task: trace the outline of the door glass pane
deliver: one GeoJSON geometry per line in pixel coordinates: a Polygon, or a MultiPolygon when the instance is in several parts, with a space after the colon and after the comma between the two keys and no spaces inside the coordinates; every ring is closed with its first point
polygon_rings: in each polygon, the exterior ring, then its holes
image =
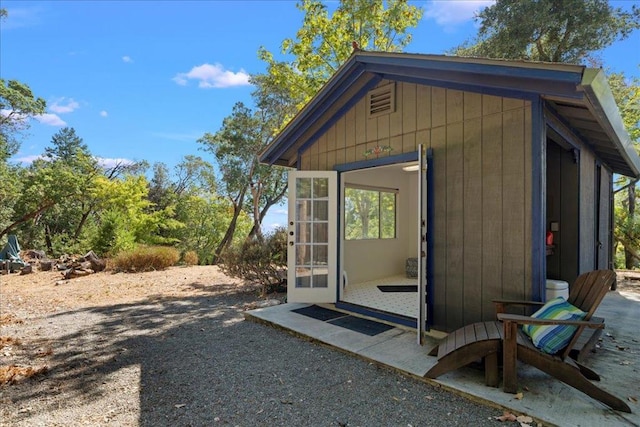
{"type": "Polygon", "coordinates": [[[313,226],[314,236],[313,243],[328,243],[328,223],[326,222],[324,223],[314,223],[313,226]]]}
{"type": "Polygon", "coordinates": [[[311,198],[311,178],[297,178],[296,193],[296,198],[311,198]]]}
{"type": "Polygon", "coordinates": [[[312,219],[311,204],[312,202],[309,200],[296,200],[296,217],[298,221],[309,221],[312,219]]]}
{"type": "Polygon", "coordinates": [[[314,266],[323,265],[327,265],[328,261],[328,245],[314,245],[313,252],[313,262],[314,266]]]}
{"type": "Polygon", "coordinates": [[[328,285],[328,268],[314,268],[313,270],[312,287],[317,288],[326,288],[328,285]]]}
{"type": "Polygon", "coordinates": [[[299,288],[311,288],[311,268],[296,268],[296,281],[295,286],[299,288]]]}
{"type": "Polygon", "coordinates": [[[298,237],[298,243],[312,243],[311,236],[311,223],[307,222],[298,222],[296,225],[296,234],[298,237]]]}
{"type": "Polygon", "coordinates": [[[328,200],[314,200],[313,205],[314,210],[313,215],[313,219],[316,221],[328,221],[328,200]]]}
{"type": "Polygon", "coordinates": [[[328,178],[315,178],[313,181],[313,198],[328,198],[328,178]]]}
{"type": "Polygon", "coordinates": [[[296,265],[311,265],[311,259],[312,245],[296,245],[296,265]]]}

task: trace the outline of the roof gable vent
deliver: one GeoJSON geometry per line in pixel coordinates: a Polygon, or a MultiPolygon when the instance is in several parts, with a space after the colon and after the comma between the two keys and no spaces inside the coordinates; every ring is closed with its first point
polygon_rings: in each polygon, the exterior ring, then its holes
{"type": "Polygon", "coordinates": [[[395,112],[395,84],[392,83],[375,89],[371,91],[367,94],[367,109],[369,118],[377,117],[378,116],[395,112]]]}

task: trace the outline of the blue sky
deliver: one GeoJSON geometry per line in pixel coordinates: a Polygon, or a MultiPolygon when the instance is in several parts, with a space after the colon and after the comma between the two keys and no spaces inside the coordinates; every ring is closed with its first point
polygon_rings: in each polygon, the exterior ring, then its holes
{"type": "MultiPolygon", "coordinates": [[[[0,78],[19,80],[28,84],[36,95],[47,100],[48,112],[34,121],[13,161],[27,163],[42,153],[54,134],[63,126],[73,127],[94,154],[107,162],[114,159],[145,160],[151,163],[162,162],[173,168],[185,155],[194,154],[212,160],[210,155],[200,150],[196,140],[206,132],[216,132],[237,101],[251,104],[248,74],[264,72],[264,64],[256,57],[259,46],[278,54],[283,38],[294,37],[303,16],[292,1],[3,1],[0,6],[8,10],[9,16],[0,26],[0,78]]],[[[473,13],[492,1],[415,1],[426,10],[423,20],[413,32],[413,42],[406,50],[410,52],[440,54],[476,34],[473,13]]],[[[628,40],[617,43],[601,54],[604,64],[615,71],[623,71],[629,76],[640,76],[640,32],[636,31],[628,40]]],[[[273,223],[285,223],[284,209],[276,209],[264,223],[268,229],[273,223]]],[[[628,8],[639,1],[612,1],[612,5],[628,8]]]]}

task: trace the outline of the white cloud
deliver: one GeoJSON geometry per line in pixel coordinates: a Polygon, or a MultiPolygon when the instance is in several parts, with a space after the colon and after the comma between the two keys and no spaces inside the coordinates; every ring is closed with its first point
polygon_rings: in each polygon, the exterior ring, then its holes
{"type": "Polygon", "coordinates": [[[286,222],[284,223],[272,223],[265,226],[264,227],[267,232],[270,232],[275,230],[286,226],[286,222]]]}
{"type": "Polygon", "coordinates": [[[133,59],[129,56],[126,55],[122,57],[122,61],[126,63],[132,63],[133,61],[133,59]]]}
{"type": "Polygon", "coordinates": [[[437,0],[430,3],[426,8],[424,17],[430,19],[434,19],[438,25],[446,27],[454,26],[474,18],[477,12],[488,6],[494,4],[496,0],[483,0],[447,1],[439,1],[437,0]]]}
{"type": "Polygon", "coordinates": [[[108,116],[108,112],[104,110],[101,110],[103,111],[99,111],[101,112],[99,113],[101,117],[106,117],[108,116]]]}
{"type": "Polygon", "coordinates": [[[19,121],[24,123],[28,117],[24,115],[17,113],[13,110],[5,109],[0,109],[0,116],[5,117],[9,117],[13,112],[12,120],[19,121]]]}
{"type": "Polygon", "coordinates": [[[17,163],[22,163],[23,165],[27,165],[31,164],[36,160],[40,159],[43,157],[40,155],[29,155],[31,156],[26,156],[13,159],[11,160],[17,163]]]}
{"type": "Polygon", "coordinates": [[[19,28],[32,27],[39,25],[41,21],[41,15],[44,10],[40,7],[29,7],[27,8],[6,8],[8,16],[3,19],[2,25],[0,25],[0,30],[11,30],[19,28]]]}
{"type": "Polygon", "coordinates": [[[73,112],[75,110],[80,107],[80,104],[71,98],[67,100],[63,97],[54,101],[48,108],[55,113],[61,114],[73,112]]]}
{"type": "Polygon", "coordinates": [[[67,123],[61,119],[58,115],[49,113],[44,113],[44,114],[33,116],[37,121],[43,124],[51,126],[57,126],[61,127],[67,125],[67,123]]]}
{"type": "Polygon", "coordinates": [[[118,165],[131,165],[135,163],[135,162],[129,159],[121,158],[108,158],[96,157],[96,159],[99,165],[104,168],[112,168],[118,165]]]}
{"type": "Polygon", "coordinates": [[[198,81],[198,87],[203,88],[223,88],[237,86],[244,86],[249,85],[249,75],[242,69],[236,73],[227,70],[220,64],[213,65],[205,63],[199,66],[195,66],[188,73],[179,73],[172,79],[179,85],[185,86],[190,79],[198,81]]]}

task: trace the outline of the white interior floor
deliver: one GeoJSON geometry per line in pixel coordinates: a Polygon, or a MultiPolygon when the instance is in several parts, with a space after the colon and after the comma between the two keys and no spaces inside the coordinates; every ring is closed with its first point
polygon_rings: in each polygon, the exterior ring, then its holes
{"type": "Polygon", "coordinates": [[[418,285],[417,279],[408,278],[402,275],[398,275],[361,283],[347,285],[343,293],[342,301],[392,313],[414,318],[418,318],[418,308],[419,304],[417,292],[383,292],[378,289],[378,285],[392,286],[409,285],[418,285]]]}

